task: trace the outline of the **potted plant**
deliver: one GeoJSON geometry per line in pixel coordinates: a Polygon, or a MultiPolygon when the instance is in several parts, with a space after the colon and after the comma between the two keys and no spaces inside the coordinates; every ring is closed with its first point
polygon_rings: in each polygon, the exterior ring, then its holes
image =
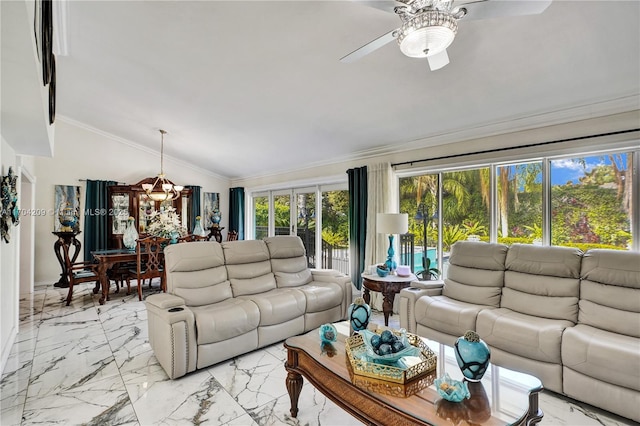
{"type": "Polygon", "coordinates": [[[422,261],[423,270],[417,273],[418,277],[422,280],[438,279],[440,274],[440,270],[434,267],[431,267],[431,260],[424,254],[422,261]]]}

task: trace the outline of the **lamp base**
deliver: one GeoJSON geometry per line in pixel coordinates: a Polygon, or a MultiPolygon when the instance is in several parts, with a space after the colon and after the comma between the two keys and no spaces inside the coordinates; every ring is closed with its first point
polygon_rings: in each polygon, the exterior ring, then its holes
{"type": "Polygon", "coordinates": [[[390,272],[390,273],[394,273],[397,268],[397,264],[394,259],[395,251],[394,253],[393,245],[394,235],[390,234],[388,238],[389,238],[389,248],[387,252],[388,256],[386,262],[385,260],[385,264],[390,272]]]}

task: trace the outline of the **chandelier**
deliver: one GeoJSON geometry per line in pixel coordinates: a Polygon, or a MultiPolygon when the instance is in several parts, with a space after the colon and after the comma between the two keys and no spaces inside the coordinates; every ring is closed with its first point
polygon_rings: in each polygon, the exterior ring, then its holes
{"type": "Polygon", "coordinates": [[[164,130],[160,129],[161,137],[161,169],[153,184],[149,183],[142,184],[142,187],[148,197],[155,201],[161,201],[174,200],[180,196],[180,192],[185,188],[183,186],[175,185],[169,180],[166,177],[163,170],[163,160],[164,136],[167,132],[164,130]]]}

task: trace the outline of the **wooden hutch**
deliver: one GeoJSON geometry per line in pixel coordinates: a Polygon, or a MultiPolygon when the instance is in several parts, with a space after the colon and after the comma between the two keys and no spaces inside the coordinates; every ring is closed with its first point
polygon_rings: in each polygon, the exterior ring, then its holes
{"type": "Polygon", "coordinates": [[[155,201],[148,197],[141,185],[148,183],[153,184],[157,177],[150,177],[132,185],[114,185],[108,187],[108,248],[123,248],[122,236],[126,228],[129,217],[133,217],[139,233],[144,233],[151,213],[158,210],[165,205],[175,207],[177,213],[181,216],[183,225],[189,230],[194,226],[189,221],[190,214],[192,193],[191,189],[184,188],[180,193],[179,197],[174,200],[160,201],[155,201]]]}

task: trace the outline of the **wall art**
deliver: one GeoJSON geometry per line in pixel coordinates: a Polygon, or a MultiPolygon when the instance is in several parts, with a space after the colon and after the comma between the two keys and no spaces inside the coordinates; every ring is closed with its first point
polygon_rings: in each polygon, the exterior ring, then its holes
{"type": "Polygon", "coordinates": [[[10,243],[10,229],[11,225],[17,226],[19,223],[19,213],[17,187],[17,177],[13,172],[12,167],[9,167],[7,176],[3,176],[1,185],[2,209],[0,220],[0,236],[6,243],[10,243]]]}
{"type": "Polygon", "coordinates": [[[80,186],[55,185],[54,218],[54,232],[73,232],[78,233],[80,225],[80,186]]]}
{"type": "Polygon", "coordinates": [[[203,210],[204,214],[203,219],[204,217],[203,225],[205,230],[209,230],[215,222],[219,223],[220,219],[219,200],[220,196],[219,193],[214,193],[204,192],[204,203],[203,210]]]}

